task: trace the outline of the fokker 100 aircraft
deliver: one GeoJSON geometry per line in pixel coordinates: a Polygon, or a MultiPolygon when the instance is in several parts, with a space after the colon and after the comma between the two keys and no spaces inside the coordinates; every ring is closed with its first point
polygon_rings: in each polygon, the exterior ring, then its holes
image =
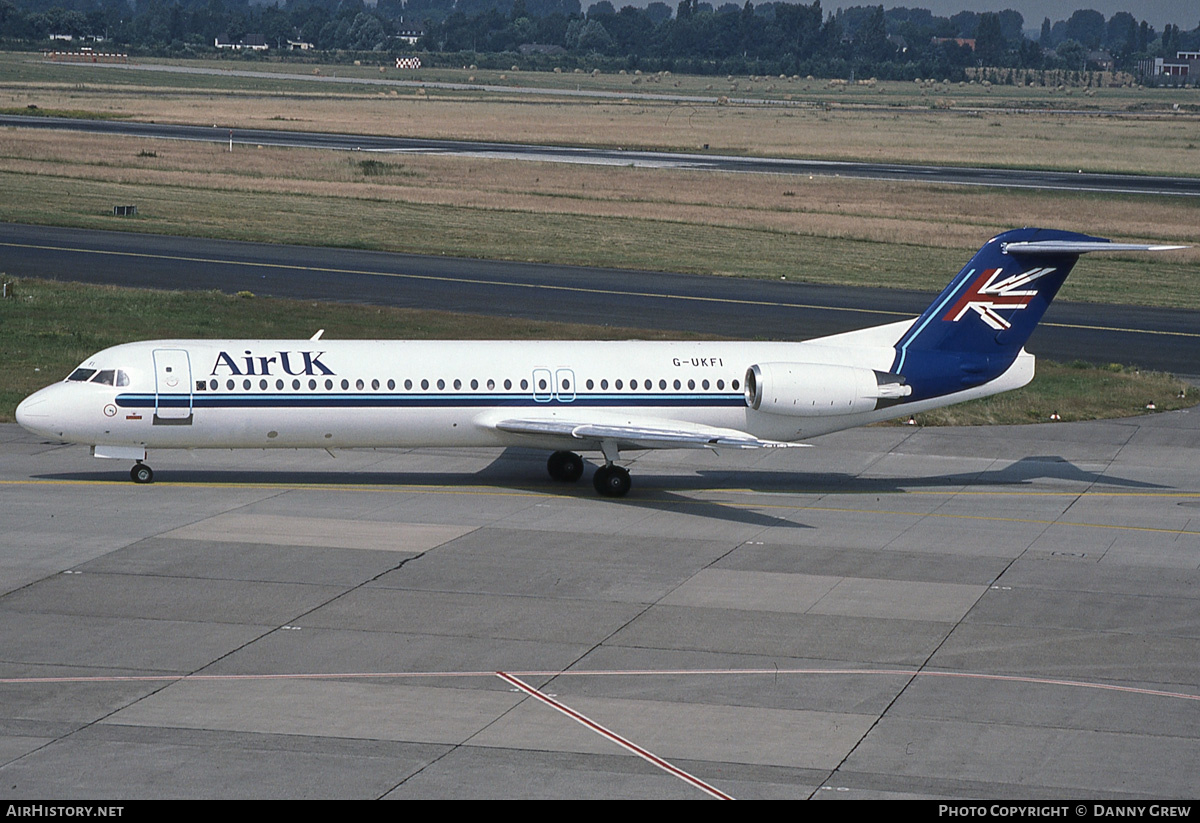
{"type": "Polygon", "coordinates": [[[596,490],[614,498],[629,492],[630,473],[616,463],[622,449],[784,447],[822,434],[904,416],[1021,387],[1034,377],[1034,359],[1023,346],[1080,255],[1092,251],[1155,251],[1183,246],[1125,244],[1068,232],[1029,228],[1005,232],[986,243],[922,315],[909,320],[798,343],[614,341],[610,342],[380,341],[284,340],[158,340],[118,345],[95,354],[61,382],[34,393],[17,408],[17,422],[35,434],[92,446],[95,457],[136,460],[130,474],[135,483],[152,482],[147,449],[240,448],[327,448],[454,446],[531,446],[553,451],[547,464],[552,479],[575,482],[585,471],[579,451],[600,452],[605,462],[593,473],[596,490]]]}

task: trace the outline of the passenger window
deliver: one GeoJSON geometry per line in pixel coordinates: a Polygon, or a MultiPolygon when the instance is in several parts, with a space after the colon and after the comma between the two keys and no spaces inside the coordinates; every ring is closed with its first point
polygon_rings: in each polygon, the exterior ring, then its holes
{"type": "Polygon", "coordinates": [[[660,390],[665,390],[667,386],[666,380],[664,379],[660,379],[659,382],[659,386],[660,390]]]}
{"type": "Polygon", "coordinates": [[[277,379],[276,386],[277,390],[283,390],[285,385],[283,379],[277,379]]]}
{"type": "Polygon", "coordinates": [[[260,390],[266,390],[268,387],[268,382],[265,378],[260,380],[260,390]]]}
{"type": "Polygon", "coordinates": [[[206,381],[200,380],[196,382],[196,391],[204,391],[207,389],[207,385],[206,381]]]}
{"type": "MultiPolygon", "coordinates": [[[[331,390],[335,387],[332,379],[326,379],[325,386],[326,390],[331,390]]],[[[310,387],[315,388],[314,384],[313,386],[314,381],[310,381],[310,387]]]]}
{"type": "Polygon", "coordinates": [[[341,390],[348,390],[349,386],[349,381],[346,379],[341,379],[341,390]]]}
{"type": "Polygon", "coordinates": [[[674,389],[678,390],[681,389],[681,381],[677,379],[675,379],[673,385],[674,389]]]}
{"type": "Polygon", "coordinates": [[[694,379],[689,379],[688,384],[688,389],[690,390],[694,390],[695,388],[695,383],[694,379]]]}
{"type": "Polygon", "coordinates": [[[489,378],[487,381],[486,386],[489,391],[495,389],[495,383],[494,379],[489,378]]]}
{"type": "Polygon", "coordinates": [[[521,379],[520,386],[522,390],[527,390],[529,386],[527,379],[521,379]]]}
{"type": "Polygon", "coordinates": [[[594,384],[593,380],[589,378],[586,382],[586,387],[589,391],[593,389],[594,385],[594,384]]]}
{"type": "Polygon", "coordinates": [[[292,380],[292,386],[293,390],[299,390],[301,387],[301,382],[297,379],[292,380]]]}
{"type": "Polygon", "coordinates": [[[702,389],[706,390],[706,391],[710,388],[710,384],[708,380],[704,379],[702,382],[702,389]]]}
{"type": "Polygon", "coordinates": [[[455,390],[461,389],[462,384],[460,379],[455,379],[453,382],[453,386],[455,390]]]}
{"type": "Polygon", "coordinates": [[[600,387],[603,391],[608,389],[608,383],[607,379],[602,379],[600,382],[600,387]]]}
{"type": "Polygon", "coordinates": [[[716,386],[718,390],[723,390],[724,388],[724,382],[722,379],[718,379],[716,383],[716,386]]]}
{"type": "Polygon", "coordinates": [[[738,390],[739,388],[739,380],[735,379],[734,379],[731,384],[731,388],[734,390],[738,390]]]}
{"type": "Polygon", "coordinates": [[[440,390],[444,390],[446,385],[444,379],[439,378],[436,383],[437,389],[440,390]]]}
{"type": "Polygon", "coordinates": [[[511,390],[512,386],[512,382],[511,379],[504,379],[504,386],[505,390],[511,390]]]}
{"type": "Polygon", "coordinates": [[[472,379],[470,382],[470,386],[472,390],[477,390],[479,385],[477,379],[472,379]]]}
{"type": "Polygon", "coordinates": [[[427,390],[429,387],[429,381],[426,379],[422,379],[420,384],[422,389],[423,390],[427,390]]]}
{"type": "MultiPolygon", "coordinates": [[[[314,379],[310,379],[308,384],[309,390],[317,390],[317,381],[314,379]]],[[[328,389],[332,385],[331,381],[326,381],[327,387],[328,389]]]]}
{"type": "Polygon", "coordinates": [[[623,389],[623,382],[620,378],[615,381],[615,387],[618,391],[619,390],[623,389]]]}
{"type": "Polygon", "coordinates": [[[232,391],[235,387],[235,381],[229,378],[226,385],[228,390],[232,391]]]}
{"type": "Polygon", "coordinates": [[[565,390],[569,390],[570,388],[570,381],[565,379],[562,382],[562,389],[565,390]]]}
{"type": "Polygon", "coordinates": [[[243,382],[243,388],[246,390],[250,390],[252,385],[252,381],[246,378],[243,382]]]}
{"type": "Polygon", "coordinates": [[[405,390],[411,390],[412,386],[412,380],[407,378],[404,382],[404,386],[405,390]]]}
{"type": "Polygon", "coordinates": [[[356,380],[355,386],[357,390],[363,390],[365,386],[364,380],[360,378],[356,380]]]}

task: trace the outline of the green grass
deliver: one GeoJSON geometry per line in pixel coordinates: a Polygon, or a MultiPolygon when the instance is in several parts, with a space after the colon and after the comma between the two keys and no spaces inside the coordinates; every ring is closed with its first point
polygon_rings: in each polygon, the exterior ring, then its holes
{"type": "MultiPolygon", "coordinates": [[[[709,274],[804,282],[938,291],[961,266],[970,252],[849,238],[803,235],[771,229],[705,225],[670,220],[523,212],[518,210],[395,202],[354,196],[276,193],[246,190],[210,189],[166,184],[144,185],[0,172],[0,221],[202,237],[576,265],[709,274]],[[138,218],[113,217],[112,206],[137,203],[138,218]]],[[[1200,266],[1159,256],[1091,257],[1063,287],[1062,299],[1200,309],[1200,266]]]]}
{"type": "MultiPolygon", "coordinates": [[[[143,339],[172,338],[309,338],[317,329],[325,329],[325,339],[628,339],[703,338],[703,336],[407,309],[263,298],[244,292],[233,296],[215,292],[178,292],[132,289],[23,279],[12,284],[16,296],[0,302],[0,414],[0,421],[12,422],[16,405],[33,391],[61,379],[88,356],[108,346],[143,339]]],[[[1056,410],[1065,421],[1144,414],[1146,401],[1153,400],[1159,410],[1190,406],[1195,400],[1176,396],[1184,385],[1170,376],[1144,373],[1121,367],[1097,368],[1083,364],[1061,365],[1039,361],[1037,379],[1026,389],[918,416],[922,425],[959,425],[1043,422],[1056,410]]]]}
{"type": "Polygon", "coordinates": [[[100,120],[109,120],[128,119],[129,115],[119,113],[103,112],[81,109],[65,109],[43,108],[33,104],[19,107],[0,107],[0,114],[7,115],[16,115],[32,117],[49,117],[100,120]]]}
{"type": "Polygon", "coordinates": [[[1191,407],[1200,399],[1200,389],[1188,385],[1169,374],[1143,371],[1118,364],[1098,366],[1081,361],[1065,364],[1038,359],[1034,381],[1023,389],[917,415],[915,419],[918,425],[987,425],[1050,422],[1054,413],[1064,422],[1125,417],[1148,413],[1147,405],[1152,402],[1157,412],[1191,407]]]}

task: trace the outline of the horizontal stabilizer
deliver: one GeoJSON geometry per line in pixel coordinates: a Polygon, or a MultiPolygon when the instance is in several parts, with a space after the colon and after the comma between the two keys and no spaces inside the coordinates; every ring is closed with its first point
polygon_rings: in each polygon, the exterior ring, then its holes
{"type": "Polygon", "coordinates": [[[1103,241],[1081,241],[1048,240],[1044,241],[1012,242],[1001,245],[1003,252],[1018,255],[1027,254],[1050,255],[1077,255],[1092,252],[1115,251],[1160,251],[1186,249],[1190,247],[1182,245],[1161,245],[1118,243],[1103,241]]]}

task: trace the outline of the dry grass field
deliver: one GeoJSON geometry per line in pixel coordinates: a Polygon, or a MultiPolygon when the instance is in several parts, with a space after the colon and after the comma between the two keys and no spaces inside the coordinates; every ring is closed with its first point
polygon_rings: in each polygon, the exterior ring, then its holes
{"type": "MultiPolygon", "coordinates": [[[[1187,198],[1160,199],[970,188],[785,176],[728,174],[411,155],[393,157],[295,149],[236,147],[173,141],[109,138],[79,133],[0,129],[0,220],[458,255],[936,290],[985,238],[1016,223],[1048,225],[1114,237],[1177,242],[1197,238],[1200,205],[1187,198]],[[113,218],[113,204],[137,203],[139,218],[113,218]]],[[[1200,308],[1200,248],[1168,255],[1090,258],[1063,290],[1067,298],[1200,308]]]]}
{"type": "Polygon", "coordinates": [[[46,64],[33,55],[0,55],[0,108],[13,112],[27,107],[162,122],[466,139],[692,150],[837,160],[862,160],[1183,175],[1200,174],[1200,90],[1074,89],[946,84],[880,83],[868,86],[830,86],[827,82],[785,79],[567,74],[457,70],[421,71],[422,81],[495,84],[495,92],[329,83],[330,76],[370,82],[411,80],[413,75],[374,66],[330,66],[212,61],[197,65],[207,70],[252,71],[256,76],[179,75],[102,66],[46,64]],[[628,93],[628,97],[567,98],[553,89],[628,93]],[[779,105],[721,105],[720,99],[772,100],[779,105]],[[700,95],[711,103],[677,102],[661,98],[668,94],[700,95]],[[512,89],[547,88],[544,94],[517,93],[512,89]],[[283,72],[309,79],[273,79],[283,72]]]}

